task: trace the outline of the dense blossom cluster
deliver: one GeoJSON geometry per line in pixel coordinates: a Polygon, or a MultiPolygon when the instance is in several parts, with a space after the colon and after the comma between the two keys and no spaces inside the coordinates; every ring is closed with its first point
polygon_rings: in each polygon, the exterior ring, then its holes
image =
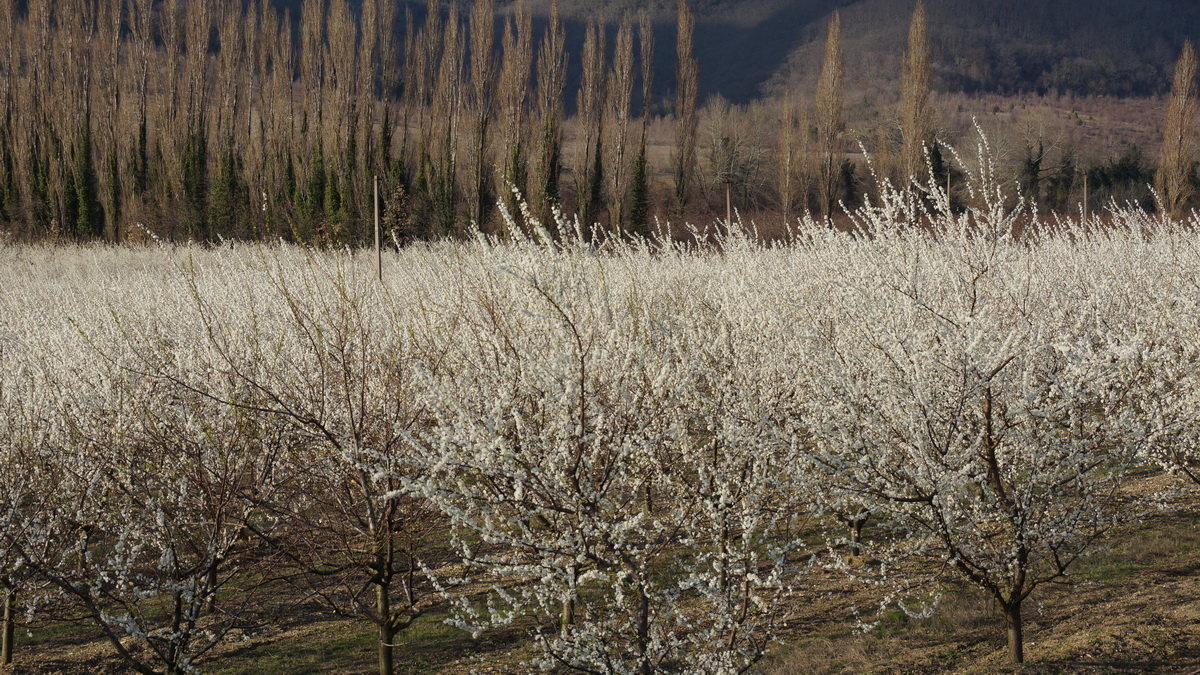
{"type": "Polygon", "coordinates": [[[1008,621],[1011,654],[1022,659],[1021,603],[1046,581],[1061,579],[1120,521],[1141,516],[1142,506],[1125,491],[1132,470],[1153,466],[1200,483],[1195,417],[1200,353],[1200,241],[1192,231],[1133,212],[1115,212],[1105,229],[1024,223],[990,199],[984,181],[978,209],[952,215],[933,197],[898,194],[862,213],[850,234],[803,220],[785,245],[768,245],[731,233],[717,250],[648,243],[593,247],[583,238],[433,244],[390,255],[380,284],[369,256],[283,247],[0,249],[0,579],[31,612],[67,603],[92,619],[130,666],[144,673],[193,671],[220,644],[280,625],[294,597],[379,626],[381,669],[391,670],[394,636],[432,606],[451,607],[454,624],[476,633],[519,622],[533,632],[539,667],[598,672],[741,672],[761,658],[775,633],[784,600],[814,564],[858,559],[852,570],[904,593],[919,574],[958,575],[992,596],[1008,621]]]}

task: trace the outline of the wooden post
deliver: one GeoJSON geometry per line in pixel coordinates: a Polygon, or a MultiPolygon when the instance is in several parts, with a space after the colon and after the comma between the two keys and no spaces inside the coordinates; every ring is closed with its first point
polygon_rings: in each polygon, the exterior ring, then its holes
{"type": "Polygon", "coordinates": [[[1083,180],[1083,216],[1085,223],[1088,218],[1089,210],[1089,183],[1087,170],[1085,168],[1083,180]]]}
{"type": "Polygon", "coordinates": [[[374,210],[374,242],[376,257],[377,277],[382,284],[382,280],[381,226],[380,219],[379,185],[379,179],[377,174],[373,178],[374,210]]]}
{"type": "Polygon", "coordinates": [[[731,192],[732,180],[725,180],[727,210],[726,231],[727,236],[732,230],[732,211],[731,192]]]}

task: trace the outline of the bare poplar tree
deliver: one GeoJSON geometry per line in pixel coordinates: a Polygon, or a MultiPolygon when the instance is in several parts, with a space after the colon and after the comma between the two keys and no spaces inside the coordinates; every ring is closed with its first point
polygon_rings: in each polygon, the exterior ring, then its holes
{"type": "Polygon", "coordinates": [[[404,83],[400,102],[401,114],[400,120],[401,140],[400,156],[409,164],[419,164],[420,157],[418,152],[415,158],[409,154],[411,149],[410,138],[424,139],[424,111],[429,86],[428,81],[424,35],[424,26],[419,34],[416,30],[416,24],[411,6],[405,9],[405,32],[403,44],[403,52],[402,79],[404,83]]]}
{"type": "Polygon", "coordinates": [[[293,93],[296,70],[296,58],[290,25],[290,17],[284,16],[281,20],[272,22],[272,39],[269,43],[271,71],[265,78],[270,93],[264,104],[264,155],[268,156],[263,165],[269,184],[259,193],[261,201],[259,207],[263,218],[269,221],[275,236],[282,236],[294,222],[296,185],[295,164],[292,151],[296,126],[296,105],[293,93]]]}
{"type": "Polygon", "coordinates": [[[490,198],[487,192],[487,150],[489,127],[494,107],[495,82],[494,29],[495,7],[493,0],[475,0],[469,19],[471,84],[471,180],[468,197],[471,219],[479,226],[484,225],[485,213],[490,198]]]}
{"type": "Polygon", "coordinates": [[[439,61],[434,61],[437,73],[431,110],[431,160],[427,170],[427,181],[431,186],[430,193],[433,203],[434,219],[443,233],[455,232],[461,227],[456,214],[457,178],[459,159],[459,120],[463,107],[463,74],[464,48],[457,5],[452,5],[444,26],[439,61]]]}
{"type": "Polygon", "coordinates": [[[927,36],[926,15],[923,0],[917,0],[910,24],[907,53],[904,64],[900,109],[901,146],[900,161],[901,181],[906,184],[921,172],[924,162],[924,148],[932,134],[932,109],[930,104],[931,58],[927,36]]]}
{"type": "Polygon", "coordinates": [[[777,155],[777,191],[780,209],[784,224],[789,223],[797,206],[803,209],[806,205],[806,182],[808,174],[807,168],[809,163],[809,118],[806,105],[794,95],[789,94],[784,96],[780,103],[779,141],[777,155]]]}
{"type": "Polygon", "coordinates": [[[15,70],[17,42],[15,32],[15,8],[12,3],[1,3],[0,8],[0,35],[7,36],[4,47],[4,61],[0,68],[0,221],[14,220],[18,199],[15,172],[15,131],[13,123],[14,95],[14,85],[17,80],[15,70]]]}
{"type": "Polygon", "coordinates": [[[355,193],[360,186],[369,194],[366,185],[370,180],[371,171],[364,171],[363,143],[369,134],[362,127],[362,105],[369,97],[362,89],[362,72],[359,21],[348,0],[331,0],[327,27],[328,37],[325,44],[329,100],[325,127],[327,151],[325,155],[328,169],[324,205],[327,242],[331,244],[344,244],[353,239],[352,223],[360,222],[357,205],[363,202],[355,193]]]}
{"type": "Polygon", "coordinates": [[[118,157],[117,137],[124,131],[121,101],[122,79],[122,27],[124,23],[124,3],[103,3],[98,6],[98,27],[100,34],[97,45],[108,68],[99,73],[104,102],[103,119],[107,119],[109,123],[100,128],[102,135],[98,144],[102,152],[103,170],[98,172],[104,219],[103,236],[110,241],[117,241],[119,237],[119,225],[121,206],[121,196],[120,163],[118,157]]]}
{"type": "Polygon", "coordinates": [[[389,100],[395,93],[400,83],[401,69],[394,67],[399,56],[396,42],[398,10],[396,2],[380,1],[376,14],[377,47],[378,51],[381,95],[385,101],[389,100]]]}
{"type": "Polygon", "coordinates": [[[1181,217],[1194,191],[1188,178],[1197,155],[1196,127],[1197,105],[1197,56],[1192,43],[1188,40],[1184,45],[1176,65],[1173,86],[1164,123],[1163,140],[1159,167],[1156,174],[1155,185],[1164,216],[1175,219],[1181,217]]]}
{"type": "Polygon", "coordinates": [[[412,180],[412,203],[414,214],[424,226],[426,232],[413,232],[417,236],[432,234],[437,223],[434,217],[438,182],[434,169],[434,157],[440,144],[435,136],[435,120],[433,114],[433,105],[442,53],[442,20],[438,0],[428,0],[424,21],[419,30],[414,33],[415,22],[410,10],[406,15],[407,23],[405,45],[403,120],[401,124],[403,131],[402,151],[409,165],[415,168],[415,175],[412,180]]]}
{"type": "MultiPolygon", "coordinates": [[[[370,0],[362,3],[359,23],[361,32],[359,90],[358,97],[361,101],[360,121],[362,128],[363,141],[360,153],[365,161],[362,166],[363,180],[372,181],[375,174],[381,173],[382,167],[378,165],[379,137],[375,134],[376,119],[383,96],[380,71],[390,65],[381,54],[381,33],[391,33],[396,29],[391,23],[385,28],[378,25],[384,20],[380,15],[381,5],[386,4],[395,10],[395,6],[390,3],[382,3],[377,0],[370,0]]],[[[388,133],[384,130],[381,135],[388,133]]]]}
{"type": "Polygon", "coordinates": [[[686,0],[679,0],[677,12],[677,74],[675,108],[675,160],[674,175],[676,207],[681,213],[688,201],[695,170],[696,156],[696,139],[698,124],[696,110],[698,91],[698,64],[693,55],[693,45],[695,21],[686,0]]]}
{"type": "Polygon", "coordinates": [[[558,205],[560,200],[559,179],[561,170],[562,136],[562,103],[567,61],[564,33],[557,0],[552,0],[547,27],[540,48],[537,64],[538,147],[534,173],[534,185],[533,196],[535,208],[543,222],[550,222],[551,207],[558,205]]]}
{"type": "Polygon", "coordinates": [[[510,187],[516,187],[528,201],[527,168],[526,144],[524,137],[527,127],[530,74],[533,62],[532,15],[527,0],[518,0],[514,8],[514,19],[508,22],[503,39],[503,63],[501,67],[498,92],[501,103],[501,141],[498,148],[496,189],[498,194],[512,205],[510,187]]]}
{"type": "Polygon", "coordinates": [[[579,165],[576,171],[577,181],[578,209],[582,220],[588,222],[595,217],[600,201],[603,183],[602,135],[604,123],[605,74],[604,70],[605,38],[602,26],[597,19],[586,28],[582,59],[583,71],[582,80],[577,99],[580,122],[582,126],[579,165]]]}
{"type": "Polygon", "coordinates": [[[649,212],[649,200],[647,142],[648,129],[651,112],[653,89],[654,36],[649,12],[644,9],[639,14],[638,35],[640,54],[641,76],[641,128],[638,153],[634,163],[630,189],[629,224],[632,229],[645,233],[649,212]]]}
{"type": "Polygon", "coordinates": [[[837,201],[839,170],[839,143],[843,117],[843,55],[840,37],[840,13],[835,10],[830,19],[824,57],[816,94],[816,118],[818,157],[817,174],[821,213],[826,217],[831,216],[837,201]]]}
{"type": "Polygon", "coordinates": [[[610,136],[607,146],[609,158],[606,163],[608,200],[611,229],[616,234],[623,230],[628,197],[629,154],[628,147],[633,88],[633,19],[627,12],[620,22],[614,47],[613,63],[609,73],[607,99],[612,124],[608,128],[610,136]]]}
{"type": "Polygon", "coordinates": [[[653,76],[654,42],[653,28],[649,11],[643,10],[639,12],[638,35],[640,55],[641,77],[642,128],[641,132],[643,148],[646,140],[651,112],[653,93],[653,76]]]}

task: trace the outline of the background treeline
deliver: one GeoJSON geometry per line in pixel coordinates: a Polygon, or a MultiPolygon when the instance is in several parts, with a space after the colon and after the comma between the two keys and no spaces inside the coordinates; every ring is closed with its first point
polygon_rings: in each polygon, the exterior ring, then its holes
{"type": "MultiPolygon", "coordinates": [[[[566,53],[562,23],[555,12],[535,35],[530,8],[522,2],[499,18],[491,0],[481,0],[465,11],[431,2],[421,18],[392,0],[308,0],[294,14],[265,2],[154,0],[31,2],[3,2],[0,29],[6,37],[0,88],[0,217],[31,234],[123,239],[132,223],[147,223],[157,235],[197,239],[283,237],[301,242],[340,243],[362,238],[372,207],[372,176],[383,178],[388,224],[398,236],[430,236],[462,231],[466,222],[494,223],[496,198],[516,186],[541,213],[566,200],[588,219],[603,201],[614,223],[645,220],[644,105],[649,75],[652,43],[647,15],[623,14],[610,48],[600,23],[590,25],[581,55],[584,73],[578,93],[565,91],[566,53]],[[572,185],[564,184],[563,96],[577,96],[581,145],[572,185]]],[[[685,53],[681,105],[695,117],[695,63],[685,53]]],[[[679,174],[685,197],[690,166],[679,174]]]]}
{"type": "MultiPolygon", "coordinates": [[[[847,78],[840,17],[835,10],[826,23],[817,84],[792,83],[773,97],[739,105],[714,95],[702,106],[698,36],[705,35],[687,4],[610,13],[606,19],[567,22],[553,3],[544,11],[524,0],[497,6],[495,0],[417,7],[388,0],[316,0],[279,4],[267,0],[200,2],[177,0],[5,0],[0,9],[0,222],[18,236],[123,239],[147,235],[209,242],[220,238],[277,239],[328,245],[362,242],[369,236],[374,176],[380,176],[384,225],[399,241],[460,234],[473,222],[487,232],[503,227],[498,202],[515,211],[514,187],[544,223],[555,206],[617,232],[650,231],[656,217],[677,221],[724,216],[731,206],[781,222],[807,210],[826,215],[857,204],[888,180],[900,183],[928,174],[966,205],[942,145],[955,134],[938,128],[932,84],[939,76],[923,7],[911,13],[903,61],[894,74],[900,96],[870,128],[850,128],[846,119],[847,78]],[[934,171],[925,171],[925,146],[934,171]],[[871,151],[873,166],[858,151],[871,151]]],[[[1069,146],[1030,143],[1014,177],[1027,193],[1053,209],[1073,209],[1088,191],[1095,205],[1112,197],[1148,203],[1153,172],[1136,148],[1100,166],[1083,166],[1069,146]]]]}

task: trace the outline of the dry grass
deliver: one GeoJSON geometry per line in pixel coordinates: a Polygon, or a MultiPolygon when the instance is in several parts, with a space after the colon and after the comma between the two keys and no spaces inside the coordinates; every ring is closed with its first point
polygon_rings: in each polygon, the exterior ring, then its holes
{"type": "MultiPolygon", "coordinates": [[[[1026,614],[1027,657],[1022,673],[1131,672],[1193,673],[1200,665],[1200,499],[1192,496],[1173,511],[1154,515],[1116,535],[1110,548],[1084,562],[1067,584],[1047,588],[1028,602],[1026,614]]],[[[770,675],[822,673],[977,673],[1014,671],[1007,662],[1003,623],[990,600],[971,586],[952,582],[944,588],[938,612],[926,619],[914,619],[895,609],[873,616],[879,591],[849,584],[839,572],[814,571],[789,603],[781,640],[759,669],[770,675]],[[864,633],[853,628],[855,607],[875,626],[864,633]]],[[[374,665],[374,633],[366,624],[314,617],[290,628],[267,633],[246,642],[221,646],[211,673],[369,673],[374,665]]],[[[532,652],[524,625],[475,639],[442,623],[443,614],[432,614],[401,635],[396,655],[399,673],[522,673],[532,652]]],[[[75,625],[34,622],[32,641],[21,634],[16,657],[18,673],[117,673],[121,669],[108,644],[75,625]]]]}
{"type": "MultiPolygon", "coordinates": [[[[1116,535],[1110,549],[1085,561],[1066,584],[1048,588],[1028,602],[1026,613],[1026,673],[1097,672],[1146,672],[1193,673],[1200,665],[1200,522],[1194,498],[1186,510],[1157,515],[1116,535]]],[[[938,613],[929,619],[909,619],[899,611],[885,613],[872,630],[861,634],[848,628],[847,611],[850,604],[866,605],[873,597],[863,589],[843,596],[813,596],[795,616],[798,627],[769,658],[762,669],[769,674],[889,672],[1009,672],[1003,624],[989,600],[975,589],[956,585],[948,589],[938,613]]]]}

